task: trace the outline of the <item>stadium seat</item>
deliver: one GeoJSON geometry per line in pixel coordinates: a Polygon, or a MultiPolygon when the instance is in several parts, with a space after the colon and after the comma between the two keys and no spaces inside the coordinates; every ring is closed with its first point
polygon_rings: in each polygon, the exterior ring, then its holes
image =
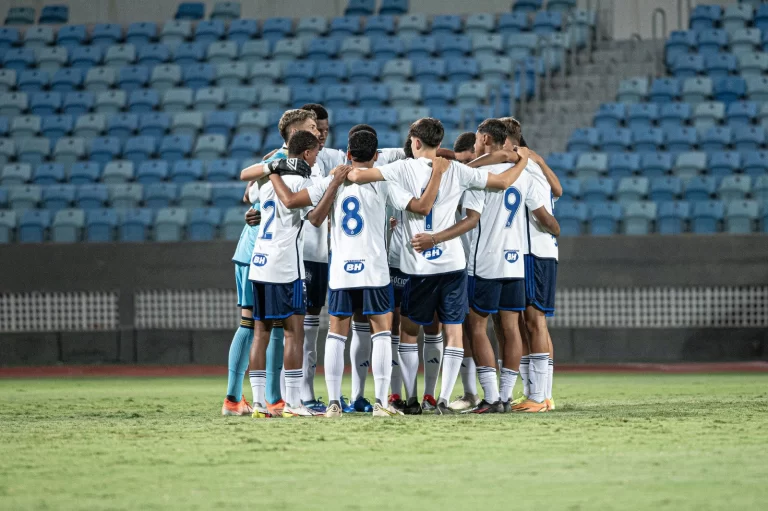
{"type": "Polygon", "coordinates": [[[671,127],[663,129],[666,142],[666,147],[668,151],[676,152],[685,151],[690,151],[694,149],[698,142],[698,136],[695,128],[689,127],[671,127]]]}
{"type": "Polygon", "coordinates": [[[347,77],[347,63],[340,61],[328,61],[320,64],[316,71],[314,78],[315,83],[322,85],[326,85],[335,84],[346,81],[347,77]]]}
{"type": "Polygon", "coordinates": [[[168,113],[174,113],[186,111],[193,105],[193,90],[188,88],[171,88],[163,92],[161,102],[162,110],[168,113]]]}
{"type": "Polygon", "coordinates": [[[705,69],[704,62],[704,55],[698,54],[687,54],[678,56],[672,64],[672,72],[675,78],[682,79],[693,77],[703,74],[705,69]]]}
{"type": "Polygon", "coordinates": [[[565,177],[559,178],[564,192],[558,201],[558,215],[559,213],[559,206],[565,203],[580,200],[582,195],[581,188],[581,180],[577,178],[572,178],[565,177]]]}
{"type": "Polygon", "coordinates": [[[139,116],[136,114],[123,114],[112,115],[107,118],[106,129],[107,136],[115,137],[124,140],[135,135],[139,128],[139,116]]]}
{"type": "MultiPolygon", "coordinates": [[[[223,135],[208,134],[199,137],[196,143],[194,151],[194,157],[201,160],[212,160],[224,157],[226,155],[227,147],[227,137],[223,135]]],[[[202,162],[201,165],[199,177],[202,177],[202,162]]]]}
{"type": "MultiPolygon", "coordinates": [[[[144,202],[148,208],[158,209],[175,205],[178,199],[178,185],[174,183],[164,183],[159,181],[155,181],[144,185],[144,202]]],[[[154,170],[165,170],[167,173],[167,165],[162,165],[154,170]]]]}
{"type": "Polygon", "coordinates": [[[631,129],[632,139],[632,144],[635,151],[655,151],[662,147],[665,141],[664,136],[664,131],[660,128],[647,128],[631,129]]]}
{"type": "Polygon", "coordinates": [[[743,78],[736,76],[729,76],[715,80],[713,91],[714,96],[717,101],[721,101],[727,104],[741,99],[745,97],[747,90],[746,82],[743,78]]]}
{"type": "Polygon", "coordinates": [[[164,208],[159,210],[155,219],[154,228],[154,241],[167,242],[181,241],[184,237],[184,233],[187,222],[187,210],[180,208],[164,208]]]}
{"type": "Polygon", "coordinates": [[[747,96],[751,101],[762,102],[768,101],[768,77],[762,76],[749,76],[746,78],[747,96]]]}
{"type": "Polygon", "coordinates": [[[15,88],[17,80],[17,74],[15,70],[5,69],[0,69],[0,93],[5,93],[15,88]]]}
{"type": "Polygon", "coordinates": [[[274,86],[270,87],[266,87],[261,90],[261,95],[260,108],[269,109],[284,109],[290,104],[291,96],[291,91],[289,87],[283,86],[274,86]]]}
{"type": "Polygon", "coordinates": [[[623,227],[622,232],[628,235],[646,235],[653,232],[653,226],[657,216],[657,207],[656,203],[648,201],[633,201],[624,205],[623,227]]]}
{"type": "Polygon", "coordinates": [[[225,103],[225,89],[217,87],[205,87],[196,90],[194,100],[194,109],[200,112],[209,112],[223,108],[225,103]]]}
{"type": "Polygon", "coordinates": [[[248,78],[248,65],[243,62],[231,62],[231,63],[216,65],[215,81],[217,86],[222,87],[238,87],[244,85],[248,78]]]}
{"type": "Polygon", "coordinates": [[[673,165],[673,158],[671,153],[667,152],[657,152],[643,153],[640,156],[641,175],[651,178],[664,176],[671,172],[673,165]]]}
{"type": "Polygon", "coordinates": [[[77,207],[85,210],[105,207],[108,202],[109,195],[108,186],[101,184],[86,184],[78,187],[76,191],[75,204],[77,207]]]}
{"type": "Polygon", "coordinates": [[[696,176],[705,172],[707,168],[707,153],[691,151],[692,152],[682,152],[677,155],[673,171],[675,175],[684,179],[696,176]]]}
{"type": "MultiPolygon", "coordinates": [[[[349,85],[326,86],[323,102],[325,106],[332,109],[345,108],[354,104],[356,100],[356,90],[355,86],[349,85]]],[[[404,89],[403,96],[408,95],[407,88],[415,88],[420,89],[419,84],[409,84],[402,88],[404,89]]]]}
{"type": "Polygon", "coordinates": [[[190,19],[181,19],[177,18],[176,20],[169,20],[164,23],[160,31],[159,40],[161,43],[171,46],[176,46],[185,42],[191,38],[192,34],[192,25],[190,19]]]}
{"type": "Polygon", "coordinates": [[[85,138],[93,138],[101,135],[106,129],[106,116],[103,114],[94,113],[77,117],[74,127],[73,136],[85,138]]]}
{"type": "Polygon", "coordinates": [[[158,33],[158,28],[156,23],[150,22],[134,22],[129,25],[126,31],[125,38],[126,44],[131,44],[137,47],[152,45],[157,41],[158,33]]]}
{"type": "Polygon", "coordinates": [[[584,225],[588,215],[587,204],[576,202],[566,202],[562,204],[558,203],[557,208],[557,214],[561,229],[561,236],[578,236],[584,234],[584,225]]]}
{"type": "Polygon", "coordinates": [[[526,12],[506,12],[501,14],[498,21],[497,31],[503,35],[518,34],[529,31],[531,27],[530,19],[526,12]]]}
{"type": "Polygon", "coordinates": [[[87,45],[89,41],[87,30],[85,25],[79,24],[81,25],[66,25],[59,28],[56,35],[56,46],[67,48],[71,48],[73,47],[87,45]]]}
{"type": "Polygon", "coordinates": [[[690,203],[682,201],[665,201],[658,204],[657,219],[657,233],[668,235],[680,234],[686,232],[686,225],[690,215],[690,203]]]}
{"type": "Polygon", "coordinates": [[[726,116],[730,125],[734,127],[738,125],[750,125],[757,119],[758,113],[758,107],[757,103],[750,101],[740,101],[731,103],[727,107],[726,116]]]}
{"type": "Polygon", "coordinates": [[[171,52],[168,46],[164,44],[146,44],[138,47],[137,58],[137,65],[149,68],[167,63],[171,60],[171,52]]]}
{"type": "Polygon", "coordinates": [[[190,208],[206,207],[209,202],[210,202],[212,193],[210,184],[201,182],[188,182],[181,185],[181,190],[179,200],[180,207],[191,209],[190,208]]]}
{"type": "MultiPolygon", "coordinates": [[[[621,81],[619,87],[617,94],[617,102],[630,103],[643,102],[648,97],[649,91],[648,80],[644,77],[636,77],[634,78],[626,79],[621,81]]],[[[651,99],[655,102],[664,102],[657,99],[651,99]]]]}
{"type": "Polygon", "coordinates": [[[262,147],[262,139],[260,134],[256,133],[242,133],[234,136],[229,147],[229,156],[232,158],[241,159],[254,158],[258,156],[262,147]]]}
{"type": "Polygon", "coordinates": [[[53,157],[56,162],[66,165],[71,165],[79,160],[83,160],[86,156],[85,143],[84,139],[73,137],[61,137],[56,143],[53,154],[53,157]]]}
{"type": "Polygon", "coordinates": [[[599,131],[599,146],[601,151],[609,153],[626,151],[630,148],[632,143],[631,132],[629,129],[623,128],[615,128],[602,131],[599,131]]]}
{"type": "Polygon", "coordinates": [[[100,179],[101,169],[101,165],[95,162],[77,162],[71,165],[69,175],[69,182],[74,185],[77,185],[93,183],[100,179]]]}
{"type": "MultiPolygon", "coordinates": [[[[414,83],[404,83],[391,87],[390,94],[390,104],[394,107],[412,107],[421,103],[422,95],[421,85],[414,83]]],[[[467,98],[474,93],[470,91],[457,91],[457,101],[460,105],[463,99],[467,102],[467,98]]]]}
{"type": "Polygon", "coordinates": [[[234,1],[219,1],[214,4],[214,6],[209,19],[216,21],[235,21],[239,19],[241,15],[242,9],[240,2],[234,1]]]}
{"type": "Polygon", "coordinates": [[[738,3],[736,4],[728,5],[726,7],[721,20],[723,29],[727,32],[732,34],[738,30],[742,29],[752,22],[753,16],[753,7],[745,3],[738,3]]]}
{"type": "Polygon", "coordinates": [[[39,70],[23,70],[18,73],[17,91],[25,93],[34,93],[48,88],[50,83],[50,76],[48,72],[39,70]]]}
{"type": "Polygon", "coordinates": [[[379,10],[379,15],[399,15],[407,13],[409,8],[409,0],[382,0],[379,10]]]}
{"type": "Polygon", "coordinates": [[[315,37],[322,37],[328,32],[328,24],[327,19],[321,16],[314,16],[310,17],[303,17],[298,20],[296,28],[296,38],[311,39],[315,37]]]}
{"type": "Polygon", "coordinates": [[[706,30],[698,31],[698,51],[702,54],[709,54],[723,51],[728,45],[728,35],[726,31],[719,29],[708,29],[706,30]]]}
{"type": "MultiPolygon", "coordinates": [[[[102,174],[102,182],[106,184],[125,183],[133,180],[134,174],[134,165],[131,161],[116,160],[105,162],[104,168],[102,174]]],[[[92,146],[92,155],[93,153],[93,144],[92,146]]]]}
{"type": "Polygon", "coordinates": [[[338,54],[340,58],[346,60],[362,59],[367,58],[371,55],[371,41],[366,37],[353,37],[342,40],[338,54]]]}
{"type": "Polygon", "coordinates": [[[116,114],[124,110],[127,105],[127,93],[123,90],[110,90],[100,92],[95,95],[94,112],[102,114],[116,114]]]}
{"type": "Polygon", "coordinates": [[[367,16],[364,29],[364,34],[374,42],[380,38],[391,36],[395,31],[395,17],[388,15],[378,15],[374,16],[367,16]]]}
{"type": "Polygon", "coordinates": [[[91,111],[95,102],[95,96],[89,92],[69,92],[64,95],[62,105],[62,112],[66,114],[77,115],[84,115],[91,111]]]}
{"type": "Polygon", "coordinates": [[[211,182],[230,182],[238,177],[240,169],[240,164],[238,160],[234,159],[219,159],[206,162],[207,164],[206,179],[211,182]]]}
{"type": "Polygon", "coordinates": [[[209,64],[222,64],[231,62],[237,59],[238,53],[238,46],[236,42],[232,41],[219,41],[209,44],[206,54],[206,59],[209,64]]]}
{"type": "Polygon", "coordinates": [[[444,60],[440,59],[428,59],[424,60],[420,60],[412,61],[413,65],[413,78],[414,80],[423,84],[429,84],[442,81],[445,77],[446,73],[446,65],[444,60]]]}
{"type": "Polygon", "coordinates": [[[82,69],[72,68],[63,68],[54,73],[51,79],[51,90],[54,92],[60,92],[64,93],[78,90],[82,86],[85,74],[82,69]]]}
{"type": "Polygon", "coordinates": [[[235,208],[231,208],[226,211],[221,227],[222,237],[229,241],[234,241],[238,240],[243,229],[244,219],[244,208],[241,206],[235,208]]]}
{"type": "Polygon", "coordinates": [[[761,149],[766,146],[766,135],[763,127],[759,126],[739,125],[733,127],[733,145],[735,150],[740,151],[753,151],[761,149]]]}
{"type": "MultiPolygon", "coordinates": [[[[277,61],[288,61],[304,57],[305,49],[303,41],[299,39],[283,39],[276,42],[272,52],[272,58],[277,61]]],[[[330,59],[335,57],[335,49],[337,52],[338,46],[334,40],[328,39],[329,44],[326,48],[328,53],[324,55],[318,52],[313,44],[316,41],[321,41],[321,39],[314,39],[311,44],[306,54],[306,58],[318,60],[330,59]]]]}
{"type": "Polygon", "coordinates": [[[130,209],[123,212],[122,219],[119,224],[118,229],[118,237],[121,242],[142,242],[148,240],[150,228],[153,220],[153,212],[149,209],[130,209]]]}
{"type": "Polygon", "coordinates": [[[320,100],[323,96],[325,91],[325,87],[317,85],[308,85],[304,86],[295,86],[291,88],[292,104],[292,108],[298,108],[307,103],[320,100]]]}
{"type": "Polygon", "coordinates": [[[28,163],[16,163],[12,164],[5,164],[0,171],[0,185],[7,186],[23,185],[30,182],[32,178],[32,165],[28,163]]]}
{"type": "Polygon", "coordinates": [[[447,75],[448,81],[457,84],[474,80],[479,76],[479,65],[476,59],[469,58],[464,59],[450,60],[447,61],[447,75]]]}
{"type": "Polygon", "coordinates": [[[40,134],[42,121],[40,116],[34,115],[29,115],[25,116],[21,116],[13,117],[10,125],[10,129],[6,128],[4,135],[10,134],[11,137],[18,139],[20,138],[35,137],[40,134]]]}
{"type": "Polygon", "coordinates": [[[634,153],[613,153],[608,156],[608,176],[615,179],[624,177],[628,177],[640,172],[640,154],[634,153]]]}
{"type": "Polygon", "coordinates": [[[92,67],[87,72],[83,83],[86,90],[94,93],[107,91],[113,88],[117,85],[117,72],[114,68],[102,67],[92,67]]]}
{"type": "Polygon", "coordinates": [[[606,174],[608,169],[608,155],[604,153],[597,153],[587,152],[579,155],[575,168],[577,177],[582,179],[591,177],[596,178],[606,174]]]}
{"type": "Polygon", "coordinates": [[[692,51],[696,48],[697,44],[696,32],[690,31],[672,31],[665,44],[666,61],[668,65],[674,63],[677,57],[681,55],[685,55],[692,51]]]}
{"type": "Polygon", "coordinates": [[[4,55],[2,55],[2,64],[4,68],[16,70],[17,72],[26,69],[34,67],[35,61],[35,51],[31,48],[13,48],[5,51],[4,55]]]}
{"type": "Polygon", "coordinates": [[[589,222],[590,234],[595,235],[612,235],[618,233],[618,228],[622,215],[622,210],[620,204],[613,202],[598,202],[589,205],[589,222]]]}
{"type": "Polygon", "coordinates": [[[425,107],[403,107],[398,109],[398,128],[402,131],[406,131],[412,123],[429,115],[429,110],[425,107]]]}
{"type": "Polygon", "coordinates": [[[51,215],[49,211],[45,210],[26,210],[21,213],[18,226],[18,241],[21,243],[41,243],[47,240],[47,233],[51,223],[51,215]]]}
{"type": "Polygon", "coordinates": [[[361,33],[361,26],[362,18],[359,16],[345,16],[341,17],[336,17],[332,19],[329,28],[329,37],[339,40],[350,37],[353,37],[361,33]]]}
{"type": "Polygon", "coordinates": [[[53,73],[58,70],[67,65],[69,59],[69,55],[67,49],[63,47],[52,47],[48,48],[42,48],[37,51],[37,65],[39,70],[53,73]]]}
{"type": "Polygon", "coordinates": [[[697,5],[689,16],[690,28],[696,31],[701,31],[711,29],[716,26],[722,16],[722,8],[718,5],[697,5]]]}
{"type": "Polygon", "coordinates": [[[682,181],[679,177],[673,176],[664,176],[662,177],[657,177],[650,180],[649,199],[656,202],[670,201],[674,201],[682,195],[682,181]]]}
{"type": "Polygon", "coordinates": [[[594,150],[599,145],[599,138],[598,131],[593,128],[578,128],[572,132],[567,145],[569,152],[586,152],[594,150]]]}
{"type": "Polygon", "coordinates": [[[380,107],[388,103],[390,94],[389,87],[385,84],[373,84],[369,86],[361,88],[358,95],[358,106],[365,108],[369,108],[380,107]]]}
{"type": "Polygon", "coordinates": [[[184,86],[194,90],[205,87],[209,87],[215,78],[215,67],[209,64],[197,64],[183,68],[182,74],[184,86]]]}
{"type": "Polygon", "coordinates": [[[644,200],[649,195],[650,183],[649,178],[634,176],[632,177],[620,178],[616,192],[616,200],[621,203],[644,200]]]}
{"type": "Polygon", "coordinates": [[[239,115],[237,123],[237,132],[240,133],[252,132],[259,133],[263,132],[269,124],[269,115],[266,111],[246,110],[239,115]]]}
{"type": "Polygon", "coordinates": [[[73,47],[69,53],[71,67],[74,68],[89,69],[93,67],[98,66],[102,63],[104,56],[104,49],[98,46],[80,46],[76,47],[73,47]]]}
{"type": "Polygon", "coordinates": [[[221,223],[221,211],[217,208],[196,208],[190,211],[189,224],[187,228],[187,239],[193,241],[209,241],[215,239],[217,234],[218,228],[221,223]]]}
{"type": "Polygon", "coordinates": [[[720,177],[733,174],[741,169],[741,162],[740,153],[735,151],[728,151],[722,152],[719,151],[709,154],[708,161],[709,169],[709,174],[720,177]]]}
{"type": "Polygon", "coordinates": [[[51,241],[63,243],[72,243],[80,241],[82,237],[82,233],[85,226],[85,212],[80,209],[63,209],[56,212],[50,231],[51,237],[51,241]]]}
{"type": "Polygon", "coordinates": [[[393,108],[375,108],[367,110],[366,122],[378,131],[383,131],[396,129],[398,120],[398,111],[393,108]]]}
{"type": "Polygon", "coordinates": [[[725,232],[732,234],[749,234],[756,231],[757,221],[759,217],[759,205],[757,201],[747,200],[734,200],[726,203],[725,222],[725,232]]]}
{"type": "Polygon", "coordinates": [[[711,79],[716,80],[730,75],[736,73],[738,66],[738,61],[735,55],[728,53],[718,53],[705,54],[704,58],[706,73],[711,79]]]}
{"type": "Polygon", "coordinates": [[[761,30],[758,28],[741,28],[730,34],[730,50],[741,59],[741,56],[757,51],[761,50],[761,30]]]}
{"type": "MultiPolygon", "coordinates": [[[[681,93],[680,81],[674,78],[656,78],[651,85],[649,93],[649,101],[657,103],[665,103],[675,101],[680,97],[681,93]]],[[[691,78],[686,80],[686,83],[691,80],[699,80],[699,78],[691,78]]]]}
{"type": "MultiPolygon", "coordinates": [[[[209,44],[219,41],[224,37],[225,31],[225,24],[223,20],[215,19],[200,21],[195,27],[194,39],[196,43],[209,44]]],[[[236,42],[233,39],[232,42],[236,42]]]]}
{"type": "Polygon", "coordinates": [[[431,33],[434,36],[453,35],[462,32],[462,21],[460,16],[444,14],[435,16],[432,18],[431,33]]]}
{"type": "Polygon", "coordinates": [[[84,240],[90,242],[110,242],[115,240],[115,235],[118,222],[118,215],[116,211],[109,209],[93,209],[85,212],[84,236],[84,240]]]}
{"type": "Polygon", "coordinates": [[[725,117],[725,112],[726,108],[724,103],[720,102],[701,102],[703,103],[696,104],[693,109],[693,125],[700,133],[713,126],[721,124],[725,117]]]}
{"type": "Polygon", "coordinates": [[[136,183],[117,183],[109,187],[109,200],[112,208],[129,209],[139,207],[143,197],[143,185],[136,183]]]}
{"type": "MultiPolygon", "coordinates": [[[[142,135],[130,138],[127,140],[123,149],[123,159],[130,160],[135,164],[139,164],[151,158],[156,153],[156,138],[149,135],[142,135]]],[[[142,129],[140,127],[140,133],[143,133],[142,129]]]]}
{"type": "Polygon", "coordinates": [[[349,63],[349,81],[353,84],[368,84],[371,82],[378,81],[381,73],[382,63],[374,60],[369,61],[360,60],[349,63]]]}
{"type": "Polygon", "coordinates": [[[191,43],[183,43],[173,47],[173,64],[180,66],[190,66],[200,64],[204,59],[206,46],[204,43],[196,42],[191,43]]]}
{"type": "Polygon", "coordinates": [[[21,185],[10,187],[8,191],[8,204],[10,208],[19,211],[36,208],[42,199],[42,188],[37,185],[21,185]]]}
{"type": "MultiPolygon", "coordinates": [[[[7,92],[3,93],[0,93],[0,115],[11,117],[22,115],[27,110],[29,103],[29,98],[27,94],[22,92],[7,92]]],[[[45,115],[45,113],[40,113],[32,111],[33,114],[40,115],[45,115]]]]}
{"type": "MultiPolygon", "coordinates": [[[[275,131],[270,131],[267,136],[263,141],[263,147],[272,148],[277,148],[284,145],[284,141],[280,133],[275,131]]],[[[246,155],[242,163],[245,167],[255,162],[261,161],[259,157],[251,151],[249,147],[243,147],[241,151],[246,155]]],[[[257,136],[256,140],[258,143],[261,139],[260,134],[256,133],[250,135],[257,136]]],[[[381,144],[381,139],[379,141],[381,144]]]]}
{"type": "Polygon", "coordinates": [[[119,68],[121,67],[133,65],[136,60],[136,51],[135,46],[127,44],[123,44],[121,45],[115,45],[107,47],[104,57],[104,66],[119,68]]]}
{"type": "Polygon", "coordinates": [[[49,139],[42,137],[25,137],[18,140],[17,160],[21,163],[26,163],[35,166],[40,165],[49,158],[51,145],[49,139]]]}
{"type": "MultiPolygon", "coordinates": [[[[407,39],[417,37],[428,32],[428,22],[426,16],[423,14],[409,14],[409,15],[400,16],[397,28],[397,34],[399,37],[407,39]]],[[[382,11],[384,9],[380,10],[380,14],[392,14],[382,11]]]]}
{"type": "Polygon", "coordinates": [[[0,49],[7,49],[17,45],[21,44],[20,33],[18,29],[14,27],[4,26],[0,28],[0,49]]]}
{"type": "Polygon", "coordinates": [[[259,30],[257,21],[252,19],[239,19],[230,21],[227,32],[227,39],[237,42],[239,45],[258,37],[259,30]]]}
{"type": "Polygon", "coordinates": [[[65,179],[65,170],[63,165],[54,163],[47,163],[36,166],[32,180],[32,183],[38,185],[51,185],[63,182],[65,179]]]}
{"type": "Polygon", "coordinates": [[[121,25],[113,23],[101,23],[94,26],[91,32],[91,42],[93,45],[105,47],[118,44],[123,41],[123,33],[121,25]]]}
{"type": "Polygon", "coordinates": [[[611,200],[615,192],[615,181],[611,178],[590,177],[582,181],[582,188],[581,192],[582,200],[589,204],[608,201],[611,200]]]}
{"type": "Polygon", "coordinates": [[[684,197],[686,200],[694,202],[706,201],[712,198],[715,192],[717,184],[716,178],[711,176],[692,176],[685,185],[684,197]]]}
{"type": "Polygon", "coordinates": [[[768,173],[768,152],[764,151],[746,151],[743,156],[743,162],[742,171],[746,174],[756,178],[765,174],[768,173]]]}
{"type": "Polygon", "coordinates": [[[245,189],[245,183],[235,183],[233,184],[223,184],[211,187],[211,203],[213,207],[225,209],[239,206],[242,202],[245,189]]]}
{"type": "Polygon", "coordinates": [[[693,233],[706,234],[721,232],[721,227],[724,217],[724,204],[720,201],[708,200],[693,203],[691,219],[691,230],[693,233]]]}
{"type": "Polygon", "coordinates": [[[0,210],[0,244],[6,244],[15,241],[16,226],[18,220],[16,212],[11,210],[0,210]]]}
{"type": "Polygon", "coordinates": [[[750,176],[737,174],[733,175],[725,176],[720,183],[718,190],[719,199],[725,202],[744,199],[751,193],[752,181],[750,176]]]}
{"type": "Polygon", "coordinates": [[[596,129],[606,129],[617,128],[622,125],[627,114],[627,109],[625,103],[602,103],[599,107],[593,118],[593,124],[596,129]]]}
{"type": "Polygon", "coordinates": [[[687,103],[672,102],[660,105],[659,112],[659,126],[665,130],[676,129],[689,122],[692,117],[692,105],[687,103]]]}
{"type": "MultiPolygon", "coordinates": [[[[764,53],[749,52],[739,55],[738,60],[739,74],[746,80],[758,78],[767,73],[768,71],[768,54],[764,53]]],[[[749,90],[749,81],[747,81],[747,86],[749,90]]]]}
{"type": "Polygon", "coordinates": [[[706,129],[699,139],[699,148],[704,151],[722,151],[727,149],[733,143],[733,133],[729,127],[717,126],[713,126],[706,129]]]}
{"type": "Polygon", "coordinates": [[[684,80],[682,91],[682,101],[689,103],[698,103],[707,101],[714,95],[714,87],[711,78],[697,77],[684,80]]]}
{"type": "Polygon", "coordinates": [[[755,180],[755,184],[752,191],[753,198],[762,202],[763,204],[768,203],[768,177],[764,174],[756,177],[755,180]]]}
{"type": "Polygon", "coordinates": [[[203,132],[207,134],[224,135],[222,136],[228,137],[234,131],[237,124],[237,113],[230,111],[213,111],[207,113],[205,117],[205,122],[203,128],[203,132]]]}
{"type": "Polygon", "coordinates": [[[476,107],[484,103],[488,97],[489,89],[487,82],[477,81],[467,82],[459,84],[456,90],[456,106],[463,108],[471,108],[476,107]]]}
{"type": "Polygon", "coordinates": [[[15,158],[16,152],[16,145],[14,140],[6,138],[0,138],[0,165],[4,165],[10,161],[15,158]]]}
{"type": "MultiPolygon", "coordinates": [[[[546,159],[547,163],[553,171],[559,175],[564,175],[569,172],[572,172],[576,164],[576,154],[572,153],[550,153],[546,159]]],[[[587,150],[591,150],[591,148],[587,150]]]]}
{"type": "MultiPolygon", "coordinates": [[[[519,33],[513,33],[508,36],[505,48],[505,54],[514,62],[520,61],[534,54],[537,50],[539,46],[539,37],[535,34],[519,33]]],[[[643,84],[632,83],[632,80],[627,80],[620,88],[619,92],[621,95],[622,91],[631,96],[634,90],[641,88],[643,84]]],[[[626,100],[618,100],[625,102],[639,101],[639,99],[628,99],[626,100]]],[[[647,88],[647,80],[643,78],[646,83],[645,87],[647,88]]]]}

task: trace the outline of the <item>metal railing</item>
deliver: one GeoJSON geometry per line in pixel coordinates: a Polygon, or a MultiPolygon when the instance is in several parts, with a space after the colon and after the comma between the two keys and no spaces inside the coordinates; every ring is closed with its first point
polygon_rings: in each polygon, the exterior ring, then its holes
{"type": "MultiPolygon", "coordinates": [[[[684,30],[687,25],[682,22],[684,21],[683,12],[683,0],[677,0],[677,30],[684,30]]],[[[692,0],[685,0],[687,14],[689,17],[692,11],[693,4],[692,0]]],[[[666,36],[666,31],[664,35],[666,36]]]]}
{"type": "MultiPolygon", "coordinates": [[[[665,39],[667,32],[667,23],[665,10],[661,8],[656,8],[652,14],[652,36],[655,48],[659,44],[659,40],[663,41],[665,39]],[[661,26],[659,31],[657,20],[660,20],[661,26]]],[[[660,52],[657,47],[653,53],[655,75],[660,76],[664,71],[664,46],[662,42],[662,47],[660,52]]]]}

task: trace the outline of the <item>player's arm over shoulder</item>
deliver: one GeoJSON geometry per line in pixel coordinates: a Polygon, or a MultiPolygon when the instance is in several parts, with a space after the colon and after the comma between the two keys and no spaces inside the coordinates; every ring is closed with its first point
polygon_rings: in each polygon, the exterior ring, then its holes
{"type": "Polygon", "coordinates": [[[340,165],[333,169],[330,176],[323,181],[321,186],[326,187],[318,201],[313,203],[316,206],[308,213],[307,218],[315,227],[319,227],[326,219],[335,200],[338,189],[347,179],[348,175],[352,168],[347,165],[340,165]]]}
{"type": "Polygon", "coordinates": [[[296,209],[310,206],[312,204],[310,195],[307,188],[293,190],[298,187],[296,185],[299,181],[295,179],[298,176],[292,176],[287,179],[291,179],[291,187],[286,183],[282,176],[275,174],[270,174],[269,179],[272,184],[276,194],[281,203],[290,209],[296,209]]]}

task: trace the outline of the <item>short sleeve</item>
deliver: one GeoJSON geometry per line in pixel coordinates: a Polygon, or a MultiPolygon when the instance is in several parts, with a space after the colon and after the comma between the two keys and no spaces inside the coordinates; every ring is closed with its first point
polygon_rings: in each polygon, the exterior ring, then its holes
{"type": "Polygon", "coordinates": [[[461,203],[464,209],[470,209],[479,213],[483,213],[486,192],[484,190],[472,189],[464,192],[461,203]]]}
{"type": "Polygon", "coordinates": [[[464,189],[486,189],[488,178],[488,171],[481,168],[472,168],[466,165],[456,162],[452,162],[457,173],[459,185],[464,189]]]}
{"type": "Polygon", "coordinates": [[[404,149],[400,148],[385,148],[381,150],[379,159],[387,164],[395,162],[395,161],[404,160],[406,156],[404,149]]]}
{"type": "Polygon", "coordinates": [[[533,211],[541,207],[546,205],[549,199],[542,189],[543,187],[535,180],[531,180],[526,197],[525,203],[528,210],[533,211]]]}
{"type": "Polygon", "coordinates": [[[387,188],[387,203],[397,210],[401,211],[406,210],[409,203],[414,197],[396,184],[392,183],[385,183],[387,188]]]}
{"type": "Polygon", "coordinates": [[[252,205],[259,201],[259,192],[260,188],[259,185],[259,181],[255,181],[250,187],[248,191],[248,198],[252,205]]]}
{"type": "Polygon", "coordinates": [[[395,183],[401,186],[401,187],[405,185],[403,183],[405,163],[404,161],[397,161],[378,167],[377,167],[386,181],[395,183]]]}
{"type": "Polygon", "coordinates": [[[322,198],[324,194],[328,188],[333,177],[329,176],[325,178],[312,181],[310,186],[306,187],[308,192],[312,203],[312,206],[316,206],[322,198]]]}

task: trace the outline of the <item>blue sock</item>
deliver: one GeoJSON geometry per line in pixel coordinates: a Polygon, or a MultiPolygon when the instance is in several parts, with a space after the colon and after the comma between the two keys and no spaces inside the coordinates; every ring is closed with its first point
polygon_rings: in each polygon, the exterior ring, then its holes
{"type": "Polygon", "coordinates": [[[283,328],[273,328],[271,334],[266,356],[266,377],[267,381],[266,392],[266,398],[269,403],[276,403],[282,399],[280,388],[280,378],[283,365],[284,341],[284,333],[283,328]]]}
{"type": "Polygon", "coordinates": [[[243,394],[242,388],[244,375],[249,361],[249,354],[253,339],[253,329],[254,321],[252,318],[242,317],[240,326],[237,330],[230,346],[228,362],[228,376],[227,395],[229,399],[239,402],[243,394]]]}

